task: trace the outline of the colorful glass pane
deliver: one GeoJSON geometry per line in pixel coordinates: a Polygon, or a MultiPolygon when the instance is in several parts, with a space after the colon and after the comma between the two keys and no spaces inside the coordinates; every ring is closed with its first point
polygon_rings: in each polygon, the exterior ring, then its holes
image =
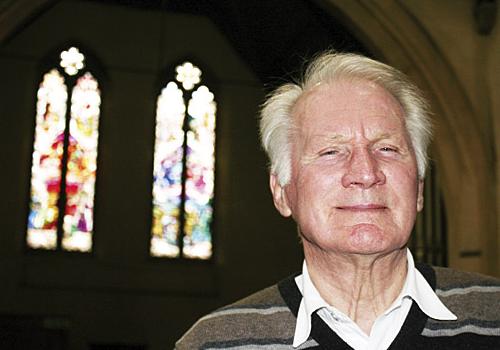
{"type": "Polygon", "coordinates": [[[30,210],[28,221],[27,243],[30,248],[55,249],[57,245],[58,202],[61,184],[61,163],[63,154],[65,121],[67,96],[67,89],[63,78],[58,71],[54,69],[44,75],[43,80],[37,92],[36,121],[34,148],[32,159],[31,191],[30,210]]]}
{"type": "Polygon", "coordinates": [[[179,256],[178,238],[179,230],[179,221],[182,187],[182,168],[184,133],[182,128],[185,115],[185,106],[182,92],[175,82],[170,82],[163,90],[157,101],[156,122],[156,135],[154,161],[153,208],[153,220],[152,227],[151,252],[152,256],[162,256],[175,257],[179,256]]]}
{"type": "Polygon", "coordinates": [[[71,116],[69,130],[68,155],[66,179],[66,201],[63,226],[62,249],[82,252],[91,251],[92,243],[94,192],[95,185],[98,136],[98,128],[101,100],[97,82],[91,74],[87,72],[77,80],[71,96],[71,116]]]}
{"type": "Polygon", "coordinates": [[[183,255],[192,258],[209,259],[212,253],[211,225],[212,217],[212,201],[214,193],[214,172],[215,120],[216,106],[213,95],[206,86],[200,86],[192,95],[188,105],[189,129],[187,136],[187,153],[186,158],[187,174],[185,188],[186,195],[185,200],[185,222],[183,244],[183,255]]]}

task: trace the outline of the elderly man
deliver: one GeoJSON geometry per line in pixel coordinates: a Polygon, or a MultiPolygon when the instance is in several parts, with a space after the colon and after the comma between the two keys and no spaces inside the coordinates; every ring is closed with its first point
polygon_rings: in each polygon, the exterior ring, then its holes
{"type": "Polygon", "coordinates": [[[417,213],[423,206],[423,182],[426,166],[426,152],[431,132],[425,102],[416,88],[398,70],[360,55],[327,52],[315,59],[309,66],[301,83],[284,85],[272,93],[262,108],[261,129],[262,143],[271,160],[270,186],[276,208],[284,216],[290,216],[296,221],[302,239],[305,259],[301,273],[200,319],[176,344],[177,349],[367,349],[500,349],[500,282],[493,278],[415,263],[407,245],[417,213]]]}

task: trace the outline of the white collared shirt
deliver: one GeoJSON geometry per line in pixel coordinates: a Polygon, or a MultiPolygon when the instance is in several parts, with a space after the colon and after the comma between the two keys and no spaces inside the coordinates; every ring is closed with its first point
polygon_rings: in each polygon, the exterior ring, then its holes
{"type": "Polygon", "coordinates": [[[302,274],[294,279],[303,296],[299,308],[293,344],[294,347],[298,347],[308,339],[311,331],[311,315],[318,310],[318,314],[333,331],[350,346],[356,350],[384,350],[389,347],[401,329],[414,300],[420,308],[428,317],[439,320],[456,320],[457,318],[440,300],[423,276],[415,267],[412,255],[408,248],[407,253],[408,269],[406,279],[400,294],[386,311],[375,320],[369,336],[363,332],[359,326],[343,313],[329,304],[322,298],[312,282],[309,275],[306,262],[304,261],[302,274]]]}

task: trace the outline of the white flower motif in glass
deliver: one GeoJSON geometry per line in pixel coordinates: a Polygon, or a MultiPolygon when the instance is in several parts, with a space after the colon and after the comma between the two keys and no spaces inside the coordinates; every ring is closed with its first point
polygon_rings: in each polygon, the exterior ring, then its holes
{"type": "Polygon", "coordinates": [[[84,61],[85,57],[79,51],[76,47],[70,47],[67,51],[63,51],[60,56],[61,60],[60,65],[65,71],[68,75],[72,76],[77,74],[79,70],[84,67],[84,61]]]}
{"type": "Polygon", "coordinates": [[[176,80],[181,83],[184,89],[189,90],[193,89],[193,87],[201,81],[201,70],[190,62],[186,62],[176,67],[176,80]]]}

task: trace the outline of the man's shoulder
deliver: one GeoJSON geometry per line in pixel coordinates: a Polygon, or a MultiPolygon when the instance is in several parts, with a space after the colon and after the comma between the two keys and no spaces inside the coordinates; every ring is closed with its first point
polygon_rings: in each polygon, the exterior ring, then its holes
{"type": "Polygon", "coordinates": [[[199,319],[184,335],[176,344],[176,349],[197,349],[205,346],[222,348],[232,346],[247,346],[252,344],[271,345],[277,342],[281,344],[286,343],[293,337],[294,326],[289,326],[295,322],[295,317],[282,297],[277,284],[276,284],[259,291],[233,303],[216,310],[199,319]]]}
{"type": "Polygon", "coordinates": [[[484,275],[478,273],[455,270],[450,268],[434,267],[436,278],[436,293],[446,306],[461,319],[473,319],[489,321],[500,320],[500,280],[494,277],[484,275]]]}
{"type": "Polygon", "coordinates": [[[229,309],[250,307],[253,308],[265,308],[275,306],[287,306],[278,288],[278,283],[268,287],[254,293],[244,298],[222,308],[219,310],[225,310],[229,309]]]}
{"type": "Polygon", "coordinates": [[[440,267],[432,267],[436,275],[436,289],[441,292],[444,292],[453,290],[456,292],[462,292],[466,289],[474,289],[478,290],[482,288],[491,292],[499,289],[495,287],[500,287],[500,279],[494,277],[472,272],[461,271],[450,268],[440,267]]]}
{"type": "Polygon", "coordinates": [[[500,336],[500,280],[493,277],[471,272],[467,272],[456,270],[450,268],[434,267],[436,279],[436,293],[439,298],[457,317],[457,321],[441,321],[429,320],[423,334],[429,336],[450,336],[471,333],[479,335],[496,336],[500,336]]]}

